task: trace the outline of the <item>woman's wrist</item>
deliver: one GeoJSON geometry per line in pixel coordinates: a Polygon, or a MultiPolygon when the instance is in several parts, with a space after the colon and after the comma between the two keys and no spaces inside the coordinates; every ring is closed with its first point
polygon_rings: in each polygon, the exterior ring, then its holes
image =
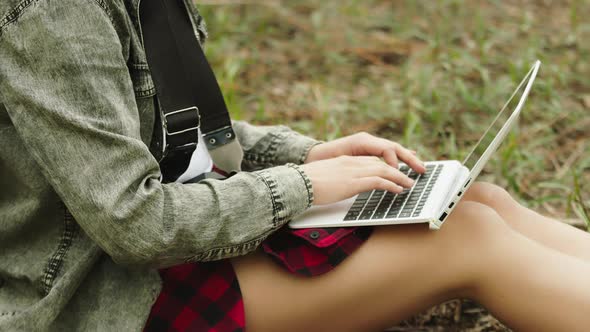
{"type": "Polygon", "coordinates": [[[306,164],[319,159],[317,156],[317,152],[321,149],[318,147],[327,142],[321,141],[317,141],[309,145],[304,154],[305,158],[304,156],[302,163],[306,164]]]}

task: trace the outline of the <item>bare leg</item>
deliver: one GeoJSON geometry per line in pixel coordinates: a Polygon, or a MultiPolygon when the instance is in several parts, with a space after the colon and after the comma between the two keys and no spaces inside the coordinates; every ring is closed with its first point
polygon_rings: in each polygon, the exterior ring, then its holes
{"type": "Polygon", "coordinates": [[[585,310],[590,307],[590,287],[587,282],[590,271],[590,264],[543,246],[512,230],[493,209],[475,202],[462,202],[440,231],[431,231],[420,225],[380,227],[362,247],[331,272],[315,278],[301,278],[288,274],[260,253],[234,259],[233,263],[244,295],[248,331],[372,331],[388,327],[413,314],[448,299],[463,297],[473,298],[489,308],[497,317],[517,330],[587,330],[590,325],[590,316],[585,310]]]}
{"type": "Polygon", "coordinates": [[[493,184],[478,182],[471,187],[464,197],[464,199],[478,202],[491,207],[514,229],[524,235],[542,244],[567,254],[584,260],[590,263],[590,233],[582,231],[559,221],[544,216],[521,205],[515,200],[510,195],[507,191],[500,187],[493,184]]]}

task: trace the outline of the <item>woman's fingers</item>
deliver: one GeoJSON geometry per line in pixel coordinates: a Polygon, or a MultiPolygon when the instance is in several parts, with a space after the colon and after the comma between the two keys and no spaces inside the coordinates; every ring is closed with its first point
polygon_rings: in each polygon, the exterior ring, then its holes
{"type": "Polygon", "coordinates": [[[386,162],[390,165],[394,167],[398,167],[398,160],[395,148],[396,143],[380,138],[374,136],[366,133],[361,133],[354,136],[358,145],[353,151],[353,155],[371,155],[376,156],[383,157],[386,162]]]}
{"type": "Polygon", "coordinates": [[[410,179],[408,176],[397,169],[381,161],[377,165],[372,165],[372,169],[366,168],[367,176],[379,176],[390,181],[407,188],[413,186],[414,180],[410,179]]]}
{"type": "Polygon", "coordinates": [[[398,158],[406,163],[406,164],[417,172],[422,173],[426,171],[424,164],[416,155],[416,154],[409,150],[398,144],[397,144],[395,148],[396,154],[398,158]]]}
{"type": "Polygon", "coordinates": [[[414,181],[398,169],[387,164],[377,157],[362,156],[350,157],[342,157],[346,162],[350,163],[350,166],[355,177],[361,178],[366,177],[372,177],[377,176],[401,186],[409,188],[414,184],[414,181]]]}
{"type": "Polygon", "coordinates": [[[393,149],[391,148],[387,148],[389,149],[384,150],[382,154],[383,158],[387,164],[391,165],[391,166],[396,168],[399,166],[397,152],[393,149]]]}
{"type": "Polygon", "coordinates": [[[355,188],[353,195],[363,192],[370,191],[374,189],[390,191],[396,193],[401,193],[403,190],[403,188],[395,183],[392,182],[378,176],[372,176],[370,177],[366,177],[355,179],[353,187],[355,188]]]}
{"type": "Polygon", "coordinates": [[[407,149],[399,144],[383,138],[379,138],[366,133],[357,134],[355,138],[358,143],[358,145],[354,152],[355,155],[370,155],[382,157],[387,164],[397,168],[400,160],[406,163],[409,167],[422,174],[425,170],[423,163],[416,155],[415,151],[407,149]]]}

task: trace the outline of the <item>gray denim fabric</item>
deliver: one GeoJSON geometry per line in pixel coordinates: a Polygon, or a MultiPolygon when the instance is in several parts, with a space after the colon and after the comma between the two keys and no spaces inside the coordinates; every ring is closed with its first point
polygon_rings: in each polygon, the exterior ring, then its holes
{"type": "MultiPolygon", "coordinates": [[[[0,331],[74,330],[93,331],[124,331],[141,330],[162,284],[155,268],[193,261],[215,260],[250,253],[269,235],[313,203],[311,182],[296,164],[302,163],[311,147],[320,142],[281,126],[255,126],[235,120],[235,130],[244,151],[243,171],[226,180],[208,179],[196,184],[161,184],[158,165],[149,146],[153,141],[155,91],[146,62],[137,20],[138,0],[0,0],[0,331]]],[[[207,36],[202,21],[190,0],[186,0],[199,38],[207,36]]]]}

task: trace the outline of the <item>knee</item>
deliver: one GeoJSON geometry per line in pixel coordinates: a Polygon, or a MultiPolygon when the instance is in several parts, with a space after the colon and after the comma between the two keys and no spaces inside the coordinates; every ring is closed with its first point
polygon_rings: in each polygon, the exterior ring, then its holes
{"type": "Polygon", "coordinates": [[[496,209],[509,206],[516,204],[516,202],[508,192],[503,188],[497,185],[491,183],[483,182],[475,182],[469,189],[465,194],[464,199],[467,200],[478,202],[496,209]]]}
{"type": "MultiPolygon", "coordinates": [[[[460,201],[449,217],[449,221],[451,221],[461,228],[481,228],[500,227],[504,224],[503,220],[493,208],[486,204],[475,201],[460,201]]],[[[472,230],[476,232],[476,229],[472,230]]]]}
{"type": "Polygon", "coordinates": [[[459,245],[461,251],[466,248],[473,250],[483,249],[492,246],[498,238],[504,236],[510,229],[498,213],[488,205],[472,201],[461,201],[451,214],[441,229],[441,233],[447,232],[446,238],[459,245]]]}

